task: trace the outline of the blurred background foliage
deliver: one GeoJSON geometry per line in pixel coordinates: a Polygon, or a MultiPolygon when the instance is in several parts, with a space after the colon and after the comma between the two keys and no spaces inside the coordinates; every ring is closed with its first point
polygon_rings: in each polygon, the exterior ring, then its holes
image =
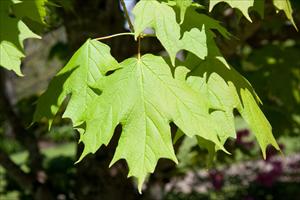
{"type": "MultiPolygon", "coordinates": [[[[250,12],[253,24],[246,20],[238,10],[230,8],[225,4],[218,4],[209,15],[220,21],[234,36],[228,41],[219,34],[216,40],[223,54],[232,65],[251,82],[263,103],[262,109],[272,125],[274,133],[282,149],[282,155],[270,148],[267,160],[263,161],[260,150],[245,122],[237,114],[236,119],[237,140],[227,140],[226,147],[231,154],[230,156],[219,151],[213,163],[208,163],[207,152],[199,147],[194,139],[185,137],[176,143],[177,155],[180,163],[176,166],[167,160],[160,160],[155,173],[148,180],[143,195],[139,195],[131,180],[126,178],[127,169],[125,163],[121,162],[109,169],[108,165],[114,150],[114,142],[107,147],[103,147],[94,155],[90,155],[79,164],[73,165],[82,149],[82,145],[77,145],[78,136],[68,120],[57,118],[49,132],[47,121],[43,121],[37,124],[31,124],[37,98],[44,91],[53,75],[63,66],[73,53],[88,37],[93,38],[123,31],[127,28],[118,1],[96,0],[91,1],[77,0],[51,0],[52,4],[48,6],[47,27],[36,27],[36,32],[42,33],[43,40],[26,40],[25,47],[27,56],[24,60],[22,66],[25,77],[17,77],[12,73],[1,69],[0,140],[0,173],[0,200],[55,199],[59,200],[128,199],[243,199],[247,200],[264,199],[299,199],[300,195],[300,44],[300,35],[282,13],[277,14],[271,2],[267,0],[263,19],[257,12],[250,12]],[[18,169],[37,178],[33,185],[25,185],[31,178],[22,175],[18,169]],[[30,146],[37,146],[36,150],[30,146]]],[[[125,37],[104,41],[111,46],[113,55],[119,60],[135,55],[136,45],[133,39],[125,37]]],[[[152,37],[143,41],[142,52],[164,53],[158,41],[152,37]]],[[[300,1],[292,1],[295,21],[300,28],[300,1]]],[[[207,0],[199,0],[205,6],[209,5],[207,0]]],[[[128,6],[133,5],[132,1],[128,1],[128,6]]]]}

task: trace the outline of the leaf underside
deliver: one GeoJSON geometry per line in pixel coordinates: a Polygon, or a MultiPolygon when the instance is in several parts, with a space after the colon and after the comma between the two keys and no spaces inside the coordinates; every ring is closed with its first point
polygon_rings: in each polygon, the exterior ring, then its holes
{"type": "Polygon", "coordinates": [[[121,63],[122,68],[111,75],[100,79],[93,87],[102,93],[92,101],[87,110],[87,117],[85,120],[86,128],[85,132],[81,135],[80,141],[84,143],[85,147],[80,160],[87,154],[96,152],[102,144],[107,145],[112,137],[115,129],[118,124],[122,124],[122,133],[113,159],[111,164],[120,159],[125,159],[129,167],[129,176],[134,176],[138,178],[140,189],[147,174],[154,171],[157,161],[161,158],[168,158],[177,163],[173,148],[169,123],[174,122],[186,135],[191,136],[198,135],[217,144],[222,149],[221,143],[218,138],[217,130],[210,117],[208,107],[199,94],[195,93],[185,82],[174,79],[167,63],[160,57],[149,54],[146,54],[139,60],[132,58],[121,63]]]}

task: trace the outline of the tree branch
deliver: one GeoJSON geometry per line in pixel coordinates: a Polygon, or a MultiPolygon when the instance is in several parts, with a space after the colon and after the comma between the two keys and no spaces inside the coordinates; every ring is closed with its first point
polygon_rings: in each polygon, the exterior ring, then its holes
{"type": "Polygon", "coordinates": [[[126,5],[124,0],[120,0],[122,6],[125,14],[125,16],[128,22],[130,30],[132,31],[130,32],[134,32],[134,27],[129,15],[126,5]]]}

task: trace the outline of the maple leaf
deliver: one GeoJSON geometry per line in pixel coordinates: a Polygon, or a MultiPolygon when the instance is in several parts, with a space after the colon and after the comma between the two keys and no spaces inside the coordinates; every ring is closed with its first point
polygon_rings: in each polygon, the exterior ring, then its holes
{"type": "MultiPolygon", "coordinates": [[[[243,77],[229,65],[221,54],[214,40],[215,35],[210,29],[217,29],[224,37],[228,37],[231,35],[217,22],[209,23],[209,21],[214,22],[208,16],[206,20],[198,20],[197,15],[202,15],[190,9],[185,18],[188,22],[184,22],[182,25],[182,29],[187,30],[192,27],[200,28],[200,26],[209,25],[209,29],[205,27],[206,34],[207,52],[208,56],[203,61],[193,54],[189,54],[185,62],[178,62],[178,65],[188,67],[184,69],[176,68],[175,75],[176,78],[185,77],[185,74],[189,74],[187,81],[188,83],[194,90],[199,92],[208,99],[209,106],[212,110],[210,114],[215,123],[219,124],[221,128],[218,131],[218,135],[222,144],[224,144],[228,138],[235,138],[236,134],[235,131],[233,110],[237,109],[241,114],[255,134],[262,150],[263,156],[265,157],[265,151],[268,144],[273,145],[276,149],[280,150],[272,134],[271,126],[260,109],[257,102],[261,101],[260,100],[247,80],[243,77]],[[259,120],[254,119],[255,114],[259,120]]],[[[199,145],[207,149],[209,153],[209,163],[212,162],[215,152],[219,150],[219,147],[215,146],[211,141],[199,138],[198,141],[199,145]]],[[[179,130],[175,138],[177,139],[184,135],[179,130]]]]}
{"type": "Polygon", "coordinates": [[[17,74],[21,76],[22,74],[21,69],[20,71],[21,60],[24,56],[23,41],[28,38],[39,38],[39,36],[34,33],[20,20],[16,18],[9,17],[9,10],[13,3],[11,0],[1,0],[0,3],[0,42],[0,66],[4,67],[10,70],[12,70],[17,74]]]}
{"type": "Polygon", "coordinates": [[[177,162],[173,148],[169,123],[174,122],[188,137],[198,136],[214,143],[221,149],[225,150],[219,140],[217,124],[211,119],[205,97],[194,91],[186,84],[185,80],[174,79],[169,66],[162,57],[146,54],[140,60],[133,58],[128,59],[121,63],[122,68],[114,73],[99,80],[93,87],[102,93],[89,105],[85,121],[86,131],[81,134],[80,141],[84,143],[84,149],[79,161],[89,153],[94,153],[99,149],[102,144],[107,145],[112,137],[116,126],[122,124],[122,131],[115,154],[112,160],[111,165],[121,158],[127,161],[129,169],[129,176],[134,176],[138,178],[139,191],[147,174],[153,172],[157,163],[160,158],[167,158],[177,162]]]}
{"type": "Polygon", "coordinates": [[[117,61],[110,55],[110,48],[106,45],[98,41],[89,39],[82,46],[72,57],[65,67],[61,70],[58,73],[50,83],[48,88],[44,94],[39,98],[36,111],[34,117],[34,121],[37,121],[43,117],[45,117],[50,120],[50,125],[59,108],[68,95],[71,95],[65,112],[64,113],[63,117],[70,118],[75,126],[80,124],[85,115],[85,112],[90,102],[96,95],[89,86],[105,75],[109,71],[114,70],[120,67],[117,61]]]}
{"type": "Polygon", "coordinates": [[[158,39],[162,44],[168,53],[169,53],[172,64],[174,65],[175,59],[177,52],[181,49],[180,34],[180,27],[176,20],[176,16],[174,10],[169,6],[165,3],[161,3],[157,1],[142,0],[137,3],[133,10],[133,13],[135,16],[134,26],[135,30],[135,35],[136,39],[146,28],[151,28],[155,29],[155,32],[158,39]]]}
{"type": "MultiPolygon", "coordinates": [[[[155,31],[157,37],[160,41],[168,53],[171,60],[173,66],[175,63],[176,54],[181,50],[186,50],[191,52],[198,56],[199,58],[204,59],[207,55],[206,36],[206,32],[201,28],[194,27],[187,29],[181,28],[176,19],[176,15],[173,9],[164,2],[141,0],[143,1],[138,2],[136,6],[133,11],[135,15],[135,20],[134,24],[135,30],[135,37],[137,37],[147,28],[153,28],[155,31]],[[180,33],[182,29],[183,34],[180,33]]],[[[191,6],[184,8],[187,10],[185,19],[183,23],[191,19],[190,10],[188,10],[191,6]]],[[[210,21],[202,15],[198,15],[197,17],[201,17],[197,20],[206,19],[205,23],[210,21]]],[[[211,19],[210,22],[215,23],[217,22],[211,19]]],[[[225,28],[220,32],[225,33],[225,28]]],[[[194,5],[194,10],[198,7],[194,5]]],[[[191,11],[195,12],[197,11],[191,10],[191,11]]]]}
{"type": "MultiPolygon", "coordinates": [[[[215,35],[212,30],[216,29],[227,39],[231,35],[217,21],[195,10],[199,7],[190,0],[174,0],[175,4],[170,4],[171,1],[155,1],[141,0],[136,5],[133,12],[135,16],[134,29],[136,39],[147,28],[154,28],[157,37],[168,53],[174,67],[177,51],[186,50],[190,52],[186,60],[175,63],[180,65],[172,69],[162,57],[147,54],[138,59],[134,58],[127,59],[120,64],[112,57],[108,46],[95,40],[88,40],[74,55],[66,65],[51,82],[46,92],[40,97],[34,119],[36,121],[45,116],[51,121],[68,96],[70,97],[63,116],[71,119],[75,128],[80,131],[80,140],[84,145],[84,149],[78,162],[90,153],[94,153],[103,145],[108,145],[118,124],[122,125],[122,131],[111,165],[121,159],[125,159],[129,168],[129,176],[137,177],[139,192],[147,175],[153,172],[160,157],[170,159],[177,163],[177,159],[174,152],[169,124],[173,122],[180,130],[173,141],[184,135],[196,138],[199,145],[208,149],[211,161],[216,151],[221,149],[226,152],[223,145],[229,137],[235,137],[234,117],[233,110],[237,109],[250,126],[255,134],[265,157],[265,148],[270,144],[279,149],[272,133],[270,125],[259,107],[259,99],[249,83],[225,61],[214,41],[215,35]],[[176,20],[176,13],[174,9],[180,9],[180,25],[176,20]],[[107,75],[110,70],[112,74],[107,75]]],[[[244,1],[240,4],[232,0],[228,0],[229,5],[240,9],[249,20],[248,10],[253,4],[254,0],[244,1]]],[[[217,0],[211,6],[222,1],[217,0]]]]}
{"type": "Polygon", "coordinates": [[[186,50],[192,52],[200,58],[203,59],[207,56],[207,41],[206,34],[214,34],[209,29],[217,29],[224,37],[228,38],[231,35],[221,26],[219,22],[203,14],[199,13],[195,10],[199,7],[194,4],[187,6],[184,20],[181,26],[177,23],[174,10],[166,4],[154,1],[141,0],[143,1],[138,2],[133,11],[135,15],[135,20],[134,24],[135,28],[135,37],[137,37],[147,28],[153,28],[156,32],[157,37],[168,52],[172,63],[174,65],[177,52],[181,50],[186,50]]]}

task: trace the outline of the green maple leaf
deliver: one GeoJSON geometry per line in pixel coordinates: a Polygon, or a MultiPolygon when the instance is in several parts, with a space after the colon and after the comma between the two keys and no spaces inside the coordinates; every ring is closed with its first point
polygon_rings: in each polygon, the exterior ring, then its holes
{"type": "Polygon", "coordinates": [[[198,136],[212,142],[225,151],[219,140],[218,131],[218,123],[214,123],[209,114],[209,108],[205,99],[206,98],[193,90],[186,84],[185,80],[174,79],[169,66],[162,57],[146,54],[140,60],[133,58],[128,59],[121,63],[122,68],[114,73],[99,80],[93,87],[102,93],[89,105],[85,121],[86,131],[81,134],[80,141],[84,143],[85,147],[79,161],[87,154],[96,152],[103,144],[107,146],[113,135],[115,128],[118,124],[122,124],[122,131],[115,154],[111,162],[111,165],[121,158],[127,161],[129,169],[129,176],[134,176],[138,178],[139,191],[147,174],[154,171],[157,161],[161,158],[167,158],[177,162],[173,148],[169,123],[174,122],[188,137],[198,136]]]}
{"type": "Polygon", "coordinates": [[[9,17],[9,10],[13,3],[11,0],[1,0],[0,3],[0,23],[1,21],[0,28],[0,66],[12,70],[18,75],[22,75],[20,68],[21,60],[24,56],[23,41],[28,38],[39,38],[39,36],[35,34],[20,20],[16,18],[9,17]]]}
{"type": "Polygon", "coordinates": [[[287,17],[292,23],[294,27],[295,27],[297,31],[298,29],[295,23],[292,15],[293,11],[291,4],[289,0],[273,0],[273,3],[278,10],[283,10],[285,13],[287,17]]]}
{"type": "MultiPolygon", "coordinates": [[[[233,110],[237,109],[248,123],[256,135],[264,156],[265,157],[265,151],[268,144],[273,145],[277,150],[279,148],[272,134],[271,127],[269,123],[260,109],[257,103],[259,99],[250,84],[241,75],[228,65],[226,61],[221,54],[214,40],[215,35],[210,29],[217,29],[224,37],[229,37],[229,33],[218,23],[208,23],[213,20],[208,18],[197,21],[199,17],[194,17],[201,14],[192,11],[187,13],[186,18],[185,19],[189,21],[182,23],[182,28],[185,30],[193,26],[199,28],[204,25],[205,25],[207,47],[208,55],[204,61],[195,56],[190,53],[185,62],[177,64],[188,67],[188,69],[184,69],[176,68],[175,75],[177,78],[184,77],[189,72],[189,76],[187,79],[188,84],[196,91],[200,92],[202,96],[208,97],[209,106],[212,111],[210,114],[215,123],[219,123],[218,135],[222,144],[224,144],[228,138],[235,138],[235,131],[233,110]],[[254,119],[256,115],[259,120],[254,119]]],[[[208,140],[202,139],[198,139],[199,145],[207,149],[209,153],[209,165],[213,159],[215,152],[219,150],[219,147],[215,146],[215,144],[208,140]]],[[[180,138],[183,135],[180,130],[176,135],[176,139],[180,138]]]]}
{"type": "Polygon", "coordinates": [[[186,7],[186,11],[184,20],[181,26],[177,23],[174,10],[166,4],[154,1],[141,0],[136,6],[133,12],[136,16],[134,25],[135,27],[135,36],[137,37],[147,28],[151,28],[155,29],[157,37],[165,48],[168,53],[169,53],[172,64],[174,65],[177,52],[181,50],[186,50],[192,52],[200,58],[203,59],[207,56],[208,43],[207,42],[207,34],[213,34],[210,29],[217,29],[224,37],[228,38],[231,35],[221,26],[219,22],[203,14],[198,13],[196,10],[199,6],[193,5],[186,7]]]}
{"type": "Polygon", "coordinates": [[[222,144],[230,137],[235,137],[233,109],[237,109],[241,115],[249,125],[255,135],[262,150],[263,156],[266,159],[266,149],[269,144],[273,146],[278,150],[280,149],[273,136],[271,126],[258,105],[259,99],[248,81],[236,71],[221,59],[223,57],[208,57],[204,62],[195,57],[192,56],[186,60],[186,66],[190,66],[189,68],[191,71],[187,81],[192,88],[209,98],[210,106],[214,110],[211,114],[214,119],[219,123],[223,130],[223,134],[219,134],[222,144]]]}
{"type": "MultiPolygon", "coordinates": [[[[135,37],[137,37],[147,28],[151,28],[155,29],[156,35],[166,50],[169,54],[172,63],[174,66],[176,54],[181,50],[186,50],[191,52],[198,56],[199,58],[203,59],[207,56],[206,35],[205,31],[201,29],[193,28],[195,29],[184,30],[183,35],[181,35],[181,29],[179,25],[176,20],[176,15],[173,9],[165,3],[161,3],[157,1],[151,1],[143,0],[138,2],[136,6],[133,11],[135,15],[135,20],[134,24],[135,30],[135,37]]],[[[188,11],[185,13],[189,13],[188,11]]]]}
{"type": "Polygon", "coordinates": [[[17,17],[21,19],[26,17],[41,24],[45,24],[46,10],[45,4],[46,4],[48,0],[16,0],[16,3],[12,6],[13,10],[17,17]]]}
{"type": "Polygon", "coordinates": [[[253,22],[252,21],[248,13],[248,9],[254,5],[254,0],[210,0],[209,10],[211,11],[215,5],[221,2],[224,2],[228,4],[233,8],[236,8],[240,10],[247,19],[251,22],[253,22]]]}
{"type": "Polygon", "coordinates": [[[71,95],[65,112],[64,113],[64,117],[70,118],[73,122],[74,126],[79,125],[85,116],[85,112],[90,102],[96,95],[89,86],[105,75],[108,71],[116,69],[120,67],[117,61],[111,56],[109,46],[94,40],[87,40],[87,42],[75,53],[67,64],[54,78],[51,82],[46,92],[39,98],[37,108],[34,117],[34,122],[44,117],[48,118],[51,123],[58,110],[68,95],[71,95]]]}
{"type": "Polygon", "coordinates": [[[176,20],[176,16],[174,11],[171,7],[166,4],[155,1],[141,0],[143,1],[138,2],[135,7],[133,13],[135,16],[134,26],[135,30],[135,37],[137,37],[147,28],[151,28],[155,29],[157,37],[164,47],[169,54],[172,62],[174,64],[177,52],[181,49],[180,36],[180,27],[176,20]]]}

